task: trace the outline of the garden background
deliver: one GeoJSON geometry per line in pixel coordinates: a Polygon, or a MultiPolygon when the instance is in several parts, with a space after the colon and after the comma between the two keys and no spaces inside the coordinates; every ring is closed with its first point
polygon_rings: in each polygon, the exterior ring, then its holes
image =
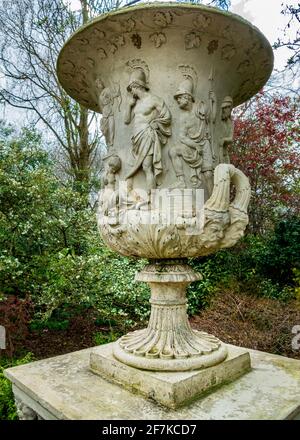
{"type": "MultiPolygon", "coordinates": [[[[0,89],[0,104],[3,116],[0,122],[0,324],[6,328],[6,350],[0,350],[0,419],[17,419],[10,383],[3,377],[3,368],[112,341],[128,330],[143,327],[149,316],[149,291],[146,283],[134,283],[134,274],[144,266],[146,261],[122,257],[108,249],[101,240],[96,225],[97,191],[101,188],[102,159],[106,151],[99,129],[99,116],[88,111],[69,98],[58,82],[55,69],[58,52],[69,35],[79,26],[101,12],[125,6],[125,2],[96,0],[81,0],[79,9],[74,9],[71,2],[60,0],[16,0],[0,3],[0,65],[2,73],[0,89]]],[[[192,284],[188,291],[191,326],[213,333],[225,342],[292,357],[300,359],[300,351],[292,347],[293,327],[300,324],[300,190],[299,175],[300,167],[299,144],[300,139],[299,30],[292,34],[293,24],[300,21],[300,3],[289,1],[281,5],[285,25],[274,44],[275,54],[282,47],[289,47],[290,54],[284,69],[275,71],[265,89],[248,102],[235,110],[235,139],[231,154],[231,161],[249,177],[252,191],[249,213],[250,221],[245,237],[232,249],[220,251],[213,256],[190,260],[193,267],[203,275],[203,280],[192,284]]],[[[202,3],[231,10],[230,0],[213,0],[202,3]]]]}

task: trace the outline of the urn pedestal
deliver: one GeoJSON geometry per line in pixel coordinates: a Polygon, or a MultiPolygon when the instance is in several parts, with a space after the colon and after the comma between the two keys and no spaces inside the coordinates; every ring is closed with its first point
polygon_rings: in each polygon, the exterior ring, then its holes
{"type": "Polygon", "coordinates": [[[199,274],[195,273],[190,266],[170,261],[149,265],[141,272],[137,274],[136,280],[147,282],[151,289],[151,315],[147,329],[132,332],[120,338],[113,351],[115,357],[120,361],[128,365],[138,368],[157,371],[180,371],[200,369],[215,365],[223,361],[227,355],[227,348],[215,337],[206,333],[191,329],[186,312],[187,305],[186,294],[186,288],[188,284],[201,278],[199,274]]]}

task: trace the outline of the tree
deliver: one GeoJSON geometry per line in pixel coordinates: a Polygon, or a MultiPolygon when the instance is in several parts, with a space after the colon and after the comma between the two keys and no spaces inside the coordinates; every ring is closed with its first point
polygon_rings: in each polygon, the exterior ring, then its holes
{"type": "Polygon", "coordinates": [[[229,9],[231,5],[231,1],[229,0],[212,0],[208,2],[208,5],[211,6],[219,7],[219,8],[227,10],[229,9]]]}
{"type": "Polygon", "coordinates": [[[300,212],[300,197],[299,178],[300,162],[299,151],[300,131],[299,127],[300,109],[300,101],[280,96],[269,98],[262,92],[254,98],[250,107],[248,103],[237,109],[235,119],[235,139],[231,153],[232,163],[239,168],[249,177],[252,190],[252,196],[249,208],[250,219],[249,230],[257,235],[264,233],[277,215],[296,214],[300,212]]]}
{"type": "MultiPolygon", "coordinates": [[[[221,9],[227,10],[230,8],[231,4],[231,0],[193,0],[189,1],[188,0],[189,3],[198,4],[203,4],[209,6],[217,7],[221,9]]],[[[188,2],[186,0],[177,0],[178,3],[187,3],[188,2]]]]}
{"type": "MultiPolygon", "coordinates": [[[[79,185],[88,183],[99,151],[101,135],[97,129],[92,132],[91,128],[100,125],[95,120],[95,114],[73,101],[65,92],[59,84],[56,73],[56,62],[59,51],[67,39],[81,24],[85,24],[92,18],[102,12],[137,3],[139,0],[128,1],[112,0],[80,0],[81,8],[77,11],[72,10],[69,3],[63,0],[15,0],[14,2],[2,1],[0,8],[0,63],[6,78],[6,86],[0,90],[0,100],[9,105],[29,111],[33,116],[33,123],[42,122],[50,132],[57,151],[62,151],[67,160],[65,170],[79,185]]],[[[227,8],[230,2],[226,0],[211,0],[208,4],[227,8]]]]}
{"type": "Polygon", "coordinates": [[[59,51],[67,39],[80,25],[85,23],[98,13],[120,6],[121,2],[117,0],[81,0],[81,8],[78,12],[71,10],[70,5],[62,0],[15,0],[14,2],[2,1],[0,9],[0,63],[6,78],[6,86],[0,90],[0,100],[12,106],[30,111],[34,118],[33,123],[42,122],[51,133],[56,146],[63,151],[67,159],[67,173],[79,184],[85,184],[89,182],[99,146],[100,135],[97,129],[92,133],[91,128],[96,116],[70,98],[59,84],[56,73],[56,62],[59,51]]]}
{"type": "Polygon", "coordinates": [[[295,2],[295,4],[282,4],[284,7],[281,13],[288,18],[288,22],[284,30],[283,38],[278,38],[277,42],[273,45],[275,49],[282,47],[288,47],[292,53],[287,62],[287,66],[293,66],[300,62],[300,57],[300,2],[295,2]],[[293,24],[295,27],[295,31],[292,37],[289,32],[293,24]]]}
{"type": "Polygon", "coordinates": [[[286,62],[285,67],[280,71],[275,71],[272,76],[269,82],[271,94],[274,89],[282,93],[286,93],[291,96],[300,97],[300,89],[298,80],[300,73],[300,32],[299,28],[300,20],[300,3],[294,0],[294,4],[288,3],[282,3],[282,9],[281,13],[285,16],[287,23],[282,31],[283,33],[278,37],[277,41],[272,45],[275,50],[282,48],[289,48],[290,55],[286,62]]]}

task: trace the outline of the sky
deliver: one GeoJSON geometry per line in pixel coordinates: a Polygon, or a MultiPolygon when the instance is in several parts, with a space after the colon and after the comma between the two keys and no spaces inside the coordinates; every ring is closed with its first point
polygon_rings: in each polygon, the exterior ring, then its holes
{"type": "MultiPolygon", "coordinates": [[[[271,44],[276,43],[278,36],[283,34],[283,30],[288,20],[281,13],[283,0],[231,0],[232,7],[231,7],[230,11],[242,16],[260,29],[267,38],[271,44]]],[[[274,51],[275,59],[275,63],[274,67],[279,70],[283,69],[290,54],[289,48],[282,48],[274,51]]],[[[297,1],[290,0],[288,4],[296,4],[297,1]]],[[[294,32],[292,28],[290,32],[294,32]]]]}

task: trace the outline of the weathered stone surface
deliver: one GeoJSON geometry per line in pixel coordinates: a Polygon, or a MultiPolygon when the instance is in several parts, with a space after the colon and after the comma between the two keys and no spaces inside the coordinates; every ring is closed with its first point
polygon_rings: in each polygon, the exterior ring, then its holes
{"type": "Polygon", "coordinates": [[[214,336],[192,330],[189,326],[186,311],[185,288],[190,280],[177,281],[184,271],[191,276],[188,270],[182,270],[186,258],[204,256],[234,245],[242,236],[248,222],[247,210],[251,192],[248,178],[230,162],[229,153],[234,133],[232,109],[259,91],[271,74],[273,63],[273,53],[269,43],[259,30],[240,17],[216,8],[164,2],[124,8],[99,16],[77,30],[64,45],[58,57],[57,70],[60,83],[69,94],[82,105],[101,114],[100,126],[106,142],[102,188],[99,194],[97,222],[104,241],[114,250],[124,255],[152,259],[155,273],[153,282],[142,272],[151,289],[151,317],[146,329],[123,336],[115,346],[114,356],[120,361],[137,368],[156,371],[185,371],[211,367],[225,360],[227,353],[226,347],[214,336]],[[172,268],[168,282],[162,280],[166,259],[172,268]],[[182,259],[179,265],[173,259],[182,259]],[[231,198],[233,186],[235,196],[231,198]]]}
{"type": "Polygon", "coordinates": [[[218,386],[236,379],[250,370],[250,356],[248,352],[239,348],[231,347],[228,351],[228,355],[225,361],[213,367],[207,368],[200,370],[180,372],[164,372],[148,371],[142,370],[125,365],[117,360],[113,355],[113,346],[116,344],[108,344],[95,348],[91,353],[91,357],[90,366],[93,371],[101,376],[126,387],[129,391],[138,392],[147,397],[170,408],[176,408],[194,400],[203,394],[218,386]]]}
{"type": "Polygon", "coordinates": [[[248,221],[247,213],[250,191],[248,179],[229,162],[228,148],[233,140],[233,122],[231,116],[233,107],[248,99],[260,89],[270,76],[273,63],[273,53],[269,43],[257,28],[237,15],[201,5],[183,5],[174,3],[143,4],[130,8],[125,8],[102,15],[77,30],[65,44],[59,55],[57,66],[59,80],[67,92],[81,104],[102,114],[101,129],[106,140],[107,154],[104,160],[103,190],[99,196],[98,224],[103,238],[110,247],[122,254],[151,258],[179,258],[207,255],[221,248],[231,246],[242,236],[248,221]],[[230,184],[236,185],[237,196],[231,204],[229,194],[230,184]],[[158,206],[154,190],[158,190],[163,201],[161,210],[158,206]],[[196,190],[200,190],[204,200],[197,199],[196,190]],[[209,205],[202,206],[211,197],[209,205]]]}
{"type": "Polygon", "coordinates": [[[223,361],[227,355],[227,349],[218,338],[205,332],[194,330],[190,327],[186,311],[187,305],[186,288],[189,283],[202,278],[190,266],[171,260],[148,265],[136,276],[136,280],[148,282],[151,290],[151,313],[148,325],[146,329],[131,332],[121,337],[114,346],[113,353],[118,360],[136,368],[158,371],[187,371],[210,367],[223,361]]]}
{"type": "Polygon", "coordinates": [[[253,350],[249,350],[251,358],[252,370],[237,380],[221,387],[211,394],[196,401],[185,407],[175,410],[165,408],[104,379],[96,375],[89,370],[89,357],[94,348],[7,369],[4,374],[14,383],[19,396],[26,396],[26,405],[34,409],[36,413],[44,418],[71,419],[81,419],[164,420],[244,419],[266,419],[270,420],[300,418],[300,361],[253,350]]]}

